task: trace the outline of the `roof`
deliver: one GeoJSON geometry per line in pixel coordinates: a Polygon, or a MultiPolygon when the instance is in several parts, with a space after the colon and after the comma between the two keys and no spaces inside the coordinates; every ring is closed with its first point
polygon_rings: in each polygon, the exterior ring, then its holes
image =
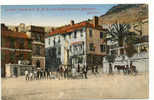
{"type": "Polygon", "coordinates": [[[87,27],[96,28],[94,29],[99,29],[103,30],[104,29],[100,26],[95,27],[94,25],[87,22],[80,22],[82,23],[78,23],[73,25],[69,25],[62,27],[58,28],[51,32],[48,36],[50,36],[58,34],[64,34],[75,31],[75,30],[86,26],[87,27]]]}
{"type": "Polygon", "coordinates": [[[27,33],[21,32],[8,31],[10,30],[6,31],[3,31],[1,32],[2,34],[1,33],[2,37],[10,37],[17,38],[30,39],[26,34],[27,33]]]}
{"type": "Polygon", "coordinates": [[[44,33],[45,33],[44,30],[44,28],[39,26],[30,25],[29,27],[28,25],[28,30],[32,31],[31,32],[44,33]]]}
{"type": "Polygon", "coordinates": [[[84,42],[82,41],[75,41],[77,42],[72,42],[71,45],[82,44],[84,42]]]}

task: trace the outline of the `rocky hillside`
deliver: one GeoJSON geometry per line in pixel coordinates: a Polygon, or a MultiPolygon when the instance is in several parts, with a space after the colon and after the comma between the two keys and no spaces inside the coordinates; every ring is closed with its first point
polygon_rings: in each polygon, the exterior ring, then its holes
{"type": "Polygon", "coordinates": [[[101,16],[100,16],[99,20],[100,24],[106,24],[115,23],[117,21],[121,23],[133,23],[140,19],[144,19],[148,18],[148,5],[144,4],[121,4],[117,5],[113,7],[105,14],[101,16]]]}

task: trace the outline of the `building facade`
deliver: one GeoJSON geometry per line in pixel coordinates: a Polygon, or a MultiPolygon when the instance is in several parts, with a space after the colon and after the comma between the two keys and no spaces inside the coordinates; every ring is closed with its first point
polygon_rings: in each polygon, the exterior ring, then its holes
{"type": "Polygon", "coordinates": [[[76,23],[76,25],[73,20],[70,23],[70,25],[58,28],[51,32],[45,39],[46,57],[46,65],[49,69],[56,68],[61,64],[68,65],[77,66],[78,64],[82,65],[86,65],[90,66],[91,65],[95,65],[99,63],[101,66],[102,62],[102,59],[105,55],[105,36],[106,32],[103,28],[98,25],[98,17],[94,17],[93,22],[92,24],[87,22],[76,23]],[[96,60],[97,58],[97,62],[96,60]]]}
{"type": "Polygon", "coordinates": [[[21,32],[17,31],[13,31],[9,29],[8,28],[8,27],[3,24],[1,24],[1,34],[2,40],[1,38],[2,46],[1,51],[2,57],[1,70],[2,76],[5,76],[5,65],[8,64],[19,64],[19,62],[24,64],[27,65],[32,65],[30,66],[37,68],[35,67],[40,67],[41,69],[45,69],[45,47],[44,40],[45,34],[44,29],[43,27],[33,26],[27,26],[27,29],[25,33],[23,26],[24,27],[25,27],[24,24],[21,24],[21,28],[22,27],[20,31],[23,31],[21,32]]]}
{"type": "Polygon", "coordinates": [[[45,43],[44,45],[45,32],[43,27],[35,26],[31,26],[33,25],[27,27],[27,34],[31,37],[32,41],[32,65],[38,67],[43,68],[41,69],[45,69],[45,43]]]}
{"type": "Polygon", "coordinates": [[[5,76],[5,64],[18,64],[19,61],[22,61],[30,65],[32,62],[32,58],[31,60],[32,54],[32,47],[31,42],[32,42],[31,38],[26,35],[26,33],[20,32],[16,32],[8,30],[8,28],[3,24],[1,24],[1,52],[2,56],[1,57],[1,73],[2,77],[5,76]]]}

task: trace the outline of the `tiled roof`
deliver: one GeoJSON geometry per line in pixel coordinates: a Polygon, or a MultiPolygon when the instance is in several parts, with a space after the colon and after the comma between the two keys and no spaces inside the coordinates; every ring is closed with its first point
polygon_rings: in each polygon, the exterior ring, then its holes
{"type": "Polygon", "coordinates": [[[71,45],[80,44],[84,43],[82,42],[84,41],[79,41],[71,43],[71,45]]]}
{"type": "Polygon", "coordinates": [[[102,27],[100,26],[95,27],[94,25],[87,22],[80,22],[82,23],[78,23],[73,25],[69,25],[62,27],[58,28],[51,32],[48,36],[50,36],[58,34],[65,34],[66,33],[75,31],[75,30],[86,26],[87,27],[95,28],[98,29],[102,29],[102,27]]]}
{"type": "Polygon", "coordinates": [[[26,33],[21,32],[17,32],[11,31],[7,30],[9,31],[3,31],[1,32],[2,34],[1,33],[2,37],[10,37],[17,38],[30,39],[26,34],[26,33]]]}

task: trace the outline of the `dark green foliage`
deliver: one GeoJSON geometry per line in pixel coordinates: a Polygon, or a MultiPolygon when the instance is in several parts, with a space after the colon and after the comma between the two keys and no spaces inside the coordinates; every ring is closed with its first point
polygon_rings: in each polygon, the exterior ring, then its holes
{"type": "Polygon", "coordinates": [[[129,45],[128,43],[126,49],[125,47],[127,57],[132,57],[136,52],[137,54],[137,51],[134,46],[134,45],[130,43],[129,45]]]}
{"type": "Polygon", "coordinates": [[[115,23],[117,24],[112,24],[110,27],[109,25],[108,32],[111,36],[112,34],[112,40],[117,41],[118,41],[118,45],[121,46],[123,46],[124,40],[126,37],[127,39],[127,35],[128,36],[130,32],[129,33],[130,25],[128,24],[121,24],[115,23]]]}
{"type": "Polygon", "coordinates": [[[109,63],[114,63],[116,56],[114,55],[108,55],[107,54],[106,59],[109,63]]]}

